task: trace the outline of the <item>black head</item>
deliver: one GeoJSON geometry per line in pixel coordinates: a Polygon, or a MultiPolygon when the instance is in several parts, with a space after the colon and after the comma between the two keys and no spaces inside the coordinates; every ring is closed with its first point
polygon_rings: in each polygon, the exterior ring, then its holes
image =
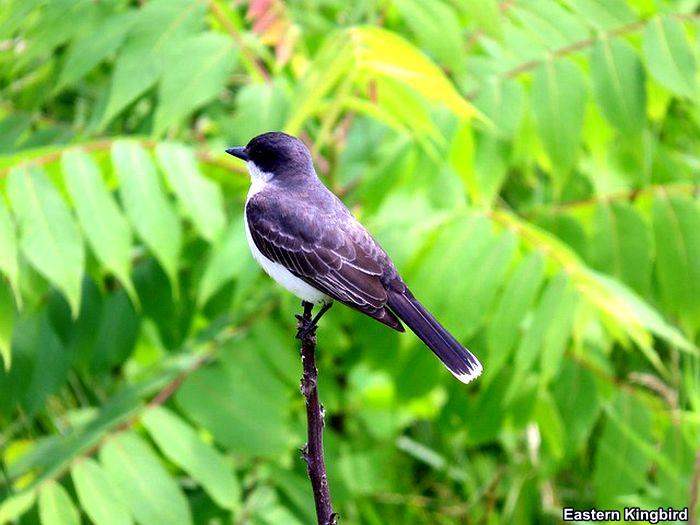
{"type": "Polygon", "coordinates": [[[291,170],[295,171],[313,169],[311,155],[307,147],[297,138],[281,132],[268,132],[255,137],[244,147],[238,147],[227,149],[227,153],[246,161],[253,162],[257,168],[265,172],[277,174],[291,170]]]}

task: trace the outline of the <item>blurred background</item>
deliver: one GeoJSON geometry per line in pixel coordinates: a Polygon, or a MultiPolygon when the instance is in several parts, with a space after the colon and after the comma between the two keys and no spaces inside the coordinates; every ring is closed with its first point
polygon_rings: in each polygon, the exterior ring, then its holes
{"type": "Polygon", "coordinates": [[[559,523],[563,506],[611,508],[674,506],[696,508],[700,473],[700,214],[698,188],[700,171],[699,0],[250,0],[0,0],[0,510],[0,522],[59,524],[307,524],[315,521],[310,488],[300,456],[306,425],[299,383],[301,368],[294,334],[298,300],[272,284],[253,263],[244,238],[241,213],[249,181],[242,164],[222,152],[262,132],[281,129],[301,137],[311,147],[319,174],[387,249],[416,295],[485,363],[484,376],[469,386],[457,382],[412,334],[398,334],[340,305],[329,311],[319,330],[320,391],[327,418],[325,442],[332,495],[343,524],[559,523]]]}

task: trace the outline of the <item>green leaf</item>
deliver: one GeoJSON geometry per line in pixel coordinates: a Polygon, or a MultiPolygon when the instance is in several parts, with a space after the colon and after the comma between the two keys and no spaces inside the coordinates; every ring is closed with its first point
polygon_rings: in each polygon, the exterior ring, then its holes
{"type": "Polygon", "coordinates": [[[33,24],[24,24],[22,35],[26,46],[23,52],[14,57],[13,68],[15,74],[21,74],[29,72],[35,66],[37,62],[48,61],[55,48],[72,40],[75,36],[92,28],[99,11],[97,5],[85,0],[54,0],[50,2],[43,2],[42,10],[35,9],[31,15],[35,15],[38,10],[42,16],[27,16],[28,20],[34,20],[33,24]]]}
{"type": "Polygon", "coordinates": [[[62,158],[62,167],[67,190],[71,197],[81,226],[93,251],[100,262],[119,279],[133,301],[138,305],[138,298],[130,277],[132,250],[132,240],[131,231],[128,224],[105,185],[98,167],[90,157],[83,152],[75,150],[66,152],[62,158]]]}
{"type": "MultiPolygon", "coordinates": [[[[351,494],[355,496],[377,494],[390,489],[395,482],[391,477],[392,472],[391,463],[394,459],[394,455],[380,449],[368,449],[364,447],[358,452],[347,450],[340,456],[337,467],[340,475],[351,494]]],[[[445,459],[438,456],[437,461],[445,459]]]]}
{"type": "Polygon", "coordinates": [[[563,7],[557,2],[552,0],[538,1],[526,1],[510,6],[508,13],[519,20],[523,26],[535,41],[540,41],[549,49],[553,51],[587,38],[588,32],[581,17],[575,15],[563,7]]]}
{"type": "Polygon", "coordinates": [[[15,168],[11,171],[8,182],[8,191],[12,205],[19,222],[21,250],[28,261],[67,297],[73,316],[77,316],[80,307],[81,289],[81,280],[85,263],[84,247],[78,228],[65,203],[58,192],[41,169],[34,167],[29,168],[15,168]]]}
{"type": "Polygon", "coordinates": [[[462,30],[458,20],[457,15],[452,6],[439,0],[428,3],[417,0],[398,0],[395,4],[410,30],[415,36],[420,48],[425,50],[438,62],[443,64],[456,73],[464,68],[464,59],[462,30]]]}
{"type": "Polygon", "coordinates": [[[542,436],[542,440],[548,450],[548,454],[546,454],[556,461],[560,460],[564,457],[566,444],[565,439],[565,427],[557,406],[547,390],[541,390],[535,404],[534,413],[534,417],[542,436]]]}
{"type": "Polygon", "coordinates": [[[8,523],[14,521],[25,513],[34,505],[36,498],[36,491],[32,490],[28,490],[11,496],[5,499],[0,505],[0,523],[8,523]]]}
{"type": "Polygon", "coordinates": [[[337,85],[342,79],[346,79],[352,68],[355,58],[346,34],[339,33],[327,41],[317,53],[314,60],[307,73],[295,90],[293,109],[290,113],[283,129],[291,134],[297,134],[308,118],[316,113],[322,104],[324,99],[337,85]]]}
{"type": "Polygon", "coordinates": [[[59,91],[66,87],[74,84],[81,79],[101,62],[114,53],[121,45],[136,19],[133,12],[128,12],[123,14],[109,17],[101,24],[88,34],[72,42],[67,51],[65,62],[56,86],[55,91],[59,91]]]}
{"type": "Polygon", "coordinates": [[[497,289],[498,284],[508,266],[514,247],[513,238],[494,235],[488,222],[480,217],[470,217],[441,225],[431,243],[429,250],[417,259],[418,269],[409,281],[416,283],[414,293],[458,339],[470,336],[482,320],[497,289]],[[464,274],[473,275],[472,279],[463,279],[464,274]],[[451,283],[450,288],[440,285],[445,282],[451,283]]]}
{"type": "Polygon", "coordinates": [[[595,28],[601,30],[616,28],[635,21],[635,14],[630,8],[624,0],[564,0],[573,10],[577,12],[595,28]]]}
{"type": "Polygon", "coordinates": [[[121,500],[127,504],[137,521],[142,525],[167,525],[192,524],[192,519],[188,501],[177,484],[170,476],[150,447],[133,432],[123,432],[109,439],[100,449],[100,460],[109,480],[118,493],[121,500]]]}
{"type": "MultiPolygon", "coordinates": [[[[195,356],[182,354],[172,359],[167,359],[156,366],[147,379],[135,379],[104,402],[94,415],[81,425],[77,425],[62,436],[49,436],[38,441],[36,445],[9,466],[8,475],[13,479],[17,479],[31,472],[30,487],[34,487],[46,480],[60,475],[69,469],[78,456],[83,456],[107,440],[110,433],[120,431],[124,424],[134,419],[143,407],[142,400],[155,395],[169,384],[184,370],[194,365],[195,356]]],[[[28,324],[20,333],[27,335],[39,331],[33,326],[28,324]]],[[[11,372],[15,373],[20,367],[20,356],[15,356],[15,364],[11,372]]],[[[22,385],[21,381],[26,381],[25,377],[17,377],[14,384],[16,390],[22,385]]],[[[53,367],[55,364],[43,359],[44,368],[53,367]]]]}
{"type": "Polygon", "coordinates": [[[646,63],[650,72],[658,82],[677,95],[688,97],[693,97],[697,92],[696,69],[695,59],[682,24],[673,16],[657,16],[648,22],[644,34],[643,47],[646,63]]]}
{"type": "Polygon", "coordinates": [[[566,441],[565,448],[567,457],[575,457],[586,444],[600,412],[600,404],[598,390],[595,377],[591,371],[570,359],[565,359],[561,372],[552,385],[553,394],[566,431],[566,441]]]}
{"type": "Polygon", "coordinates": [[[37,10],[46,0],[31,0],[23,1],[15,0],[13,1],[5,2],[1,18],[2,24],[0,27],[0,37],[4,39],[13,37],[15,32],[21,27],[21,23],[26,20],[33,10],[37,10]]]}
{"type": "Polygon", "coordinates": [[[12,288],[18,306],[21,308],[22,301],[19,284],[18,249],[14,223],[2,199],[0,199],[0,271],[4,273],[8,280],[12,288]]]}
{"type": "Polygon", "coordinates": [[[59,484],[54,481],[48,481],[44,483],[39,491],[39,515],[42,525],[80,525],[80,520],[79,514],[66,490],[59,484]]]}
{"type": "Polygon", "coordinates": [[[91,334],[94,338],[90,347],[91,357],[89,367],[91,372],[98,375],[106,374],[115,367],[123,363],[132,353],[135,347],[142,319],[138,316],[133,304],[123,291],[116,291],[105,298],[97,321],[91,334]]]}
{"type": "Polygon", "coordinates": [[[154,119],[154,134],[161,135],[173,125],[178,123],[197,109],[217,96],[223,89],[237,62],[237,54],[230,38],[219,33],[206,33],[184,39],[171,47],[168,54],[164,59],[168,65],[164,70],[159,90],[159,102],[154,119]]]}
{"type": "Polygon", "coordinates": [[[103,127],[107,124],[130,103],[156,83],[165,69],[170,66],[167,59],[172,45],[177,45],[183,38],[192,33],[201,26],[204,7],[201,3],[193,0],[157,0],[146,3],[139,11],[134,24],[115,64],[108,101],[101,122],[103,127]]]}
{"type": "Polygon", "coordinates": [[[425,98],[410,87],[391,78],[382,77],[375,79],[376,95],[376,102],[364,105],[356,103],[349,107],[354,110],[365,113],[369,116],[382,123],[404,134],[409,133],[430,152],[433,145],[426,140],[431,139],[438,143],[442,138],[431,117],[430,106],[426,103],[425,98]]]}
{"type": "Polygon", "coordinates": [[[495,200],[499,195],[508,175],[508,167],[510,151],[510,146],[507,142],[488,132],[478,133],[475,139],[475,148],[474,169],[480,190],[480,194],[485,205],[492,206],[495,200]]]}
{"type": "Polygon", "coordinates": [[[477,28],[483,30],[485,33],[498,39],[502,38],[503,30],[502,17],[498,0],[464,0],[455,4],[457,7],[464,11],[465,15],[476,24],[477,28]]]}
{"type": "Polygon", "coordinates": [[[534,252],[527,256],[521,261],[508,281],[488,327],[487,337],[489,352],[485,371],[489,381],[496,376],[507,360],[520,333],[520,326],[525,315],[535,298],[544,278],[544,262],[540,253],[534,252]]]}
{"type": "Polygon", "coordinates": [[[291,505],[302,517],[304,523],[311,522],[316,519],[312,492],[308,490],[308,480],[297,471],[274,466],[272,472],[272,478],[277,488],[292,505],[291,505]]]}
{"type": "Polygon", "coordinates": [[[469,335],[480,326],[486,315],[490,311],[499,285],[502,281],[509,267],[517,246],[516,237],[509,232],[505,232],[495,238],[493,244],[481,255],[481,260],[470,274],[474,277],[468,281],[470,285],[466,290],[464,297],[469,297],[470,301],[463,310],[464,319],[463,323],[465,327],[469,329],[467,333],[469,335]]]}
{"type": "Polygon", "coordinates": [[[226,365],[217,365],[199,370],[190,376],[183,384],[176,395],[177,404],[190,418],[212,433],[217,442],[238,454],[252,456],[273,456],[288,451],[290,434],[286,421],[286,409],[288,390],[284,388],[269,367],[257,353],[248,350],[244,352],[233,344],[221,349],[229,358],[226,365]],[[255,411],[249,410],[254,405],[255,411]]]}
{"type": "Polygon", "coordinates": [[[580,143],[586,97],[586,91],[584,79],[578,67],[567,60],[559,60],[544,62],[535,72],[532,90],[532,104],[537,127],[546,151],[551,161],[553,170],[566,174],[575,165],[580,143]]]}
{"type": "Polygon", "coordinates": [[[641,217],[634,208],[623,202],[601,202],[596,207],[594,235],[590,244],[592,266],[596,269],[607,273],[619,279],[643,296],[647,294],[650,284],[652,265],[652,241],[649,229],[641,217]]]}
{"type": "Polygon", "coordinates": [[[610,317],[619,321],[621,325],[647,355],[650,360],[659,370],[663,372],[663,366],[656,352],[652,349],[650,337],[639,329],[642,328],[662,338],[686,352],[697,354],[699,349],[680,333],[678,329],[665,321],[661,315],[641,298],[635,294],[631,290],[615,280],[594,272],[583,276],[581,285],[588,295],[588,298],[610,317]]]}
{"type": "Polygon", "coordinates": [[[680,333],[675,327],[666,322],[660,314],[642,299],[621,283],[594,271],[585,266],[571,249],[559,240],[530,223],[525,222],[510,213],[492,212],[491,217],[502,225],[515,231],[531,249],[539,249],[568,274],[579,293],[598,310],[603,317],[619,327],[616,333],[619,337],[629,336],[636,342],[647,357],[660,371],[665,372],[665,368],[656,352],[653,348],[651,334],[657,335],[687,352],[697,354],[698,348],[680,333]]]}
{"type": "Polygon", "coordinates": [[[474,101],[475,105],[495,126],[498,137],[509,138],[514,136],[520,127],[525,107],[525,95],[521,83],[512,79],[502,79],[493,77],[479,92],[479,97],[474,101]]]}
{"type": "Polygon", "coordinates": [[[238,90],[235,97],[235,111],[230,121],[226,123],[225,134],[232,139],[232,144],[246,144],[252,137],[273,129],[282,129],[289,113],[289,86],[281,79],[277,79],[271,82],[257,83],[247,83],[238,90]]]}
{"type": "Polygon", "coordinates": [[[82,508],[89,517],[93,523],[103,525],[130,525],[133,521],[125,503],[120,498],[101,466],[91,458],[84,458],[79,461],[75,462],[71,469],[71,477],[82,508]]]}
{"type": "Polygon", "coordinates": [[[12,361],[12,351],[11,346],[12,336],[16,313],[15,304],[13,300],[12,293],[8,285],[4,282],[0,281],[0,358],[2,358],[5,371],[10,370],[12,361]]]}
{"type": "Polygon", "coordinates": [[[618,39],[605,39],[597,42],[592,51],[591,60],[591,72],[595,97],[607,120],[622,132],[629,134],[637,134],[642,130],[645,124],[646,98],[644,71],[640,59],[636,53],[629,45],[618,39]]]}
{"type": "Polygon", "coordinates": [[[568,341],[572,334],[572,327],[577,304],[578,295],[572,285],[568,285],[561,293],[556,313],[549,319],[550,325],[547,330],[546,338],[542,344],[540,356],[540,382],[543,386],[553,379],[559,371],[567,345],[568,341]]]}
{"type": "Polygon", "coordinates": [[[660,192],[655,195],[653,203],[653,216],[657,261],[657,275],[662,299],[668,309],[681,319],[689,334],[694,335],[700,326],[700,260],[700,211],[694,201],[684,197],[670,196],[660,192]]]}
{"type": "Polygon", "coordinates": [[[200,283],[197,301],[199,305],[204,305],[225,283],[239,275],[248,265],[250,250],[245,235],[243,220],[240,218],[231,222],[226,232],[214,246],[200,283]]]}
{"type": "Polygon", "coordinates": [[[571,292],[570,282],[564,273],[559,273],[551,279],[542,292],[542,296],[533,314],[532,320],[521,340],[515,355],[514,366],[515,370],[506,397],[512,401],[521,387],[525,377],[543,351],[552,356],[560,356],[562,352],[570,334],[569,329],[569,308],[571,292]]]}
{"type": "Polygon", "coordinates": [[[18,147],[27,131],[31,129],[32,121],[31,116],[27,113],[16,111],[0,119],[0,154],[10,154],[18,149],[18,147]]]}
{"type": "Polygon", "coordinates": [[[240,508],[241,490],[237,481],[234,476],[232,467],[221,454],[212,447],[204,442],[190,426],[173,413],[161,407],[152,407],[142,417],[142,421],[151,436],[166,457],[186,471],[194,480],[201,484],[204,489],[219,506],[232,510],[240,508]]]}
{"type": "Polygon", "coordinates": [[[696,453],[695,442],[692,431],[688,432],[688,428],[682,423],[678,425],[669,425],[662,440],[660,452],[675,469],[671,472],[663,468],[658,469],[658,488],[663,497],[663,503],[681,508],[686,505],[688,481],[692,479],[696,453]]]}
{"type": "MultiPolygon", "coordinates": [[[[297,519],[294,514],[281,505],[276,492],[269,486],[261,486],[253,488],[247,500],[246,512],[250,517],[250,522],[261,525],[301,525],[309,522],[302,522],[297,519]]],[[[314,521],[316,519],[314,514],[314,521]]]]}
{"type": "Polygon", "coordinates": [[[7,361],[4,367],[0,369],[0,415],[5,417],[14,413],[18,407],[24,408],[23,403],[31,381],[37,359],[37,346],[34,342],[38,328],[37,315],[25,310],[15,321],[16,326],[13,330],[13,340],[11,344],[12,362],[12,367],[7,369],[7,361]]]}
{"type": "MultiPolygon", "coordinates": [[[[620,429],[618,424],[608,417],[597,445],[594,463],[593,479],[597,503],[606,508],[613,508],[623,503],[623,497],[634,493],[646,483],[648,469],[651,462],[649,457],[636,441],[620,429]]],[[[651,414],[645,404],[638,398],[624,391],[619,391],[611,409],[620,421],[645,440],[651,440],[651,414]]]]}
{"type": "Polygon", "coordinates": [[[467,195],[472,203],[477,204],[483,202],[483,180],[478,178],[475,168],[475,149],[474,138],[471,123],[465,122],[457,128],[452,139],[449,152],[449,162],[452,169],[460,178],[467,195]]]}
{"type": "Polygon", "coordinates": [[[442,71],[418,49],[396,33],[382,28],[367,26],[359,26],[338,32],[319,52],[305,79],[298,87],[294,112],[290,116],[284,128],[290,133],[297,134],[308,117],[317,113],[322,106],[321,102],[341,82],[358,82],[364,86],[368,80],[390,80],[409,88],[431,103],[442,105],[460,118],[469,118],[479,113],[455,88],[442,71]]]}
{"type": "Polygon", "coordinates": [[[173,285],[175,291],[178,287],[177,269],[182,240],[180,222],[160,183],[158,174],[148,154],[138,143],[130,141],[116,141],[112,149],[112,158],[120,183],[120,197],[128,218],[137,233],[159,262],[173,285]]]}
{"type": "Polygon", "coordinates": [[[396,33],[377,27],[364,26],[352,28],[342,38],[349,38],[353,48],[357,68],[364,74],[368,76],[388,77],[406,84],[430,101],[442,104],[458,116],[468,118],[476,114],[475,108],[461,96],[440,69],[414,46],[396,33]]]}
{"type": "Polygon", "coordinates": [[[197,229],[204,238],[212,242],[218,238],[225,225],[225,219],[223,199],[219,186],[210,180],[202,176],[197,166],[197,162],[191,149],[184,146],[172,144],[159,144],[156,149],[157,157],[170,185],[197,229]]]}
{"type": "Polygon", "coordinates": [[[31,360],[32,371],[26,383],[22,397],[22,406],[28,413],[32,414],[44,408],[47,398],[58,390],[63,385],[69,370],[73,356],[63,344],[50,321],[47,312],[44,310],[28,318],[26,323],[17,322],[13,344],[13,351],[17,357],[21,355],[31,360]]]}

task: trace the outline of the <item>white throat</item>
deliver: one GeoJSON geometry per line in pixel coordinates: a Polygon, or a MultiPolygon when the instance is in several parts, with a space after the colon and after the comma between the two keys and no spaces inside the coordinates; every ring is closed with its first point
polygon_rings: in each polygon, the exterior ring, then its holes
{"type": "Polygon", "coordinates": [[[251,161],[247,161],[247,166],[251,179],[251,185],[248,194],[247,199],[250,199],[254,195],[263,190],[269,181],[274,177],[273,173],[263,171],[251,161]]]}

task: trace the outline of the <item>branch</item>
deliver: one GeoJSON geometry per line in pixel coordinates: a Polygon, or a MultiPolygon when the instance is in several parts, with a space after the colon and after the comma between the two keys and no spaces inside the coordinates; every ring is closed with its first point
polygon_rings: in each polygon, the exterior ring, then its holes
{"type": "Polygon", "coordinates": [[[678,194],[684,194],[697,192],[700,187],[697,183],[683,182],[674,182],[663,184],[654,184],[644,187],[618,191],[602,195],[595,195],[591,197],[577,200],[559,203],[555,203],[539,204],[529,209],[523,211],[519,211],[518,214],[526,218],[530,218],[541,213],[562,213],[584,207],[604,203],[608,203],[622,200],[633,201],[642,195],[659,192],[678,194]]]}
{"type": "MultiPolygon", "coordinates": [[[[99,152],[110,150],[115,141],[122,140],[135,140],[143,147],[147,149],[154,149],[160,142],[151,139],[131,136],[119,136],[110,138],[85,142],[71,143],[47,151],[43,148],[32,150],[21,151],[16,154],[6,157],[0,156],[0,160],[3,164],[0,168],[0,179],[4,178],[12,168],[25,163],[40,166],[50,164],[59,160],[65,151],[72,149],[80,149],[87,153],[99,152]],[[10,163],[4,165],[9,159],[10,163]],[[16,158],[16,162],[12,161],[16,158]]],[[[239,163],[230,161],[223,156],[217,156],[210,151],[202,149],[195,149],[194,154],[201,163],[244,174],[247,172],[239,163]]]]}
{"type": "Polygon", "coordinates": [[[312,303],[303,302],[304,314],[297,316],[298,322],[297,338],[301,340],[301,356],[303,372],[301,382],[301,390],[306,400],[307,426],[307,442],[301,450],[302,456],[307,465],[307,470],[312,486],[318,523],[320,525],[335,525],[337,521],[337,514],[333,511],[327,478],[323,449],[324,410],[319,401],[317,386],[317,379],[318,373],[315,362],[316,339],[314,322],[312,318],[312,303]]]}
{"type": "MultiPolygon", "coordinates": [[[[644,28],[649,21],[645,19],[632,22],[575,42],[551,51],[546,59],[555,59],[563,57],[576,52],[581,51],[591,46],[602,38],[608,38],[620,36],[637,31],[644,28]]],[[[515,77],[523,73],[531,71],[535,69],[546,60],[544,59],[536,59],[524,62],[513,68],[498,74],[497,77],[502,79],[515,77]]],[[[700,18],[700,14],[692,13],[673,13],[672,16],[682,21],[692,20],[696,20],[700,18]]],[[[476,88],[467,94],[467,99],[474,99],[478,94],[481,88],[476,88]]]]}

